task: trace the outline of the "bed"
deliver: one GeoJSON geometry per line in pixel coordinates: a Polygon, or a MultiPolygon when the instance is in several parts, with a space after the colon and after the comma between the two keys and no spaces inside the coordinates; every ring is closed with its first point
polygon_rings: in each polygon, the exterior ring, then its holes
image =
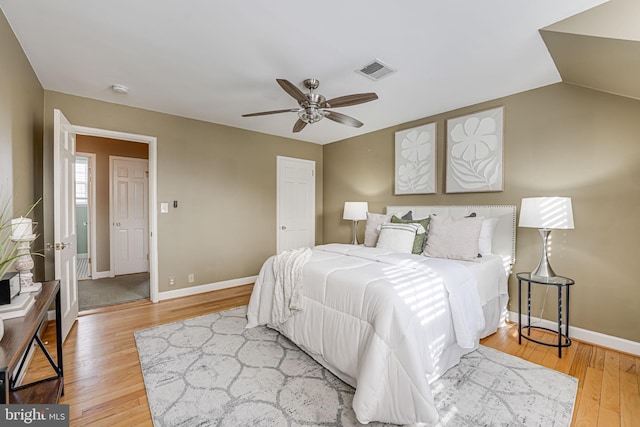
{"type": "Polygon", "coordinates": [[[364,424],[375,421],[403,424],[437,421],[438,417],[429,384],[458,362],[463,355],[476,349],[480,338],[494,332],[504,321],[507,299],[507,279],[515,258],[515,206],[478,205],[474,206],[388,206],[386,215],[411,213],[414,219],[438,216],[439,220],[475,216],[481,220],[492,218],[494,228],[491,238],[491,252],[469,261],[434,258],[416,254],[399,253],[387,248],[332,244],[297,250],[297,258],[285,269],[281,266],[282,254],[268,259],[260,271],[248,307],[248,328],[265,324],[279,331],[341,379],[356,388],[352,405],[358,421],[364,424]]]}

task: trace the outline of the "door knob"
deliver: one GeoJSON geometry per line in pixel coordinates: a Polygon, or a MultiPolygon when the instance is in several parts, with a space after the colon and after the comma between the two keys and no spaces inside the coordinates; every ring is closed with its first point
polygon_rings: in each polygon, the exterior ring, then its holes
{"type": "Polygon", "coordinates": [[[282,226],[281,228],[282,230],[286,230],[286,226],[282,226]]]}

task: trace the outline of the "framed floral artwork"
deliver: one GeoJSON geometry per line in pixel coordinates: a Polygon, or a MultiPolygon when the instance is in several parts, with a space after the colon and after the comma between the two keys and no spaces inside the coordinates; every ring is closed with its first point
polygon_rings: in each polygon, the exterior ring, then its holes
{"type": "Polygon", "coordinates": [[[503,107],[483,111],[447,120],[447,152],[446,175],[446,193],[480,192],[503,191],[503,130],[504,114],[503,107]]]}
{"type": "Polygon", "coordinates": [[[396,132],[395,137],[395,195],[412,194],[431,194],[436,192],[436,122],[421,126],[396,132]]]}

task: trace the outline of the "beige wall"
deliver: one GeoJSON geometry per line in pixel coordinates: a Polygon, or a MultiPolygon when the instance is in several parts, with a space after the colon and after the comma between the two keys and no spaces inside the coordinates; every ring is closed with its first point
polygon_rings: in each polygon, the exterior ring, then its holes
{"type": "MultiPolygon", "coordinates": [[[[275,251],[275,159],[278,154],[317,161],[317,242],[350,241],[350,223],[341,219],[343,203],[347,200],[368,200],[372,211],[380,212],[388,204],[443,204],[498,203],[519,204],[523,196],[565,195],[573,198],[576,230],[553,232],[552,263],[557,272],[577,279],[571,298],[572,325],[640,342],[637,308],[640,298],[640,287],[637,282],[640,265],[635,259],[640,249],[640,102],[564,84],[554,85],[390,128],[322,147],[311,144],[43,90],[4,17],[0,14],[0,149],[0,179],[13,190],[16,212],[45,194],[38,216],[44,236],[36,242],[37,249],[52,241],[52,114],[53,107],[61,109],[73,124],[158,137],[158,202],[178,200],[181,206],[159,217],[159,289],[167,290],[167,276],[176,275],[178,288],[187,286],[186,275],[192,271],[196,276],[195,285],[255,275],[264,259],[275,251]],[[445,118],[500,105],[505,105],[505,192],[495,193],[443,195],[445,118]],[[393,132],[436,120],[438,124],[438,195],[393,196],[393,132]]],[[[536,230],[518,229],[516,272],[532,270],[539,258],[540,242],[536,230]]],[[[43,267],[36,271],[37,280],[53,278],[52,254],[48,254],[45,275],[43,267]]],[[[549,297],[545,318],[554,319],[554,297],[549,297]]],[[[515,296],[513,277],[509,288],[515,296]]]]}
{"type": "Polygon", "coordinates": [[[92,255],[92,262],[96,263],[97,272],[105,272],[110,270],[110,228],[109,224],[110,206],[110,181],[110,156],[115,156],[144,159],[148,159],[148,144],[84,135],[78,135],[76,139],[76,152],[81,153],[96,153],[96,169],[93,174],[96,187],[96,253],[92,255]]]}
{"type": "MultiPolygon", "coordinates": [[[[175,289],[256,275],[265,259],[276,251],[276,156],[280,155],[316,161],[317,175],[316,182],[317,242],[322,240],[322,146],[154,112],[49,91],[45,91],[45,194],[52,194],[52,125],[53,109],[60,109],[72,124],[83,126],[157,137],[158,202],[179,201],[178,209],[171,208],[168,214],[158,214],[159,286],[161,291],[168,291],[168,276],[176,275],[175,289]],[[187,283],[188,273],[195,273],[195,283],[187,283]]],[[[45,205],[45,220],[47,231],[52,230],[52,204],[49,199],[45,205]]],[[[53,275],[52,260],[47,258],[47,274],[53,275]]]]}
{"type": "MultiPolygon", "coordinates": [[[[576,229],[552,232],[551,263],[558,274],[569,276],[577,280],[571,295],[571,325],[639,342],[640,265],[637,261],[640,247],[640,101],[634,100],[561,83],[435,116],[324,146],[324,242],[350,242],[350,223],[341,219],[344,201],[368,201],[371,212],[382,212],[386,205],[419,204],[514,204],[519,207],[522,197],[562,195],[572,197],[576,229]],[[505,107],[504,166],[505,192],[444,195],[445,119],[501,105],[505,107]],[[394,131],[436,121],[438,129],[438,195],[393,196],[394,131]]],[[[515,272],[532,270],[539,259],[541,244],[537,230],[518,228],[515,272]]],[[[557,312],[554,297],[550,291],[544,317],[553,321],[557,312]]],[[[510,279],[511,311],[517,311],[515,279],[510,279]]],[[[537,303],[542,295],[538,289],[537,303]]]]}
{"type": "MultiPolygon", "coordinates": [[[[4,15],[0,9],[0,191],[2,207],[7,198],[13,196],[13,207],[14,215],[25,213],[41,194],[38,178],[40,176],[38,163],[42,140],[43,106],[43,89],[23,52],[4,15]]],[[[43,263],[36,257],[36,277],[43,272],[43,263]]],[[[42,248],[42,238],[33,243],[33,249],[38,250],[42,248]]],[[[38,221],[41,211],[39,207],[33,216],[38,221]]]]}

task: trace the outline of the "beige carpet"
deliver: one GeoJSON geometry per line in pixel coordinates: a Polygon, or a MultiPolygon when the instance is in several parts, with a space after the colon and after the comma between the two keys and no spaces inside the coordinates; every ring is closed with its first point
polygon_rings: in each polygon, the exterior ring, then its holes
{"type": "Polygon", "coordinates": [[[84,310],[113,305],[145,299],[149,299],[150,295],[149,282],[149,273],[141,273],[136,274],[93,280],[84,280],[78,281],[79,310],[84,310]]]}

